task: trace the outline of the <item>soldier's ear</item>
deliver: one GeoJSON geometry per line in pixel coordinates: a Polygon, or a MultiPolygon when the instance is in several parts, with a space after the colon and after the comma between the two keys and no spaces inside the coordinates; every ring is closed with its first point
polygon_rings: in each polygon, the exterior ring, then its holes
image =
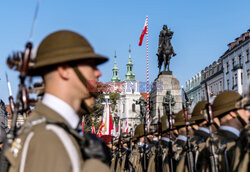
{"type": "Polygon", "coordinates": [[[237,116],[238,115],[234,112],[232,111],[229,113],[232,118],[236,118],[237,116]]]}
{"type": "Polygon", "coordinates": [[[70,67],[66,64],[60,64],[59,66],[58,64],[57,71],[58,73],[61,78],[65,80],[68,80],[70,76],[70,67]]]}

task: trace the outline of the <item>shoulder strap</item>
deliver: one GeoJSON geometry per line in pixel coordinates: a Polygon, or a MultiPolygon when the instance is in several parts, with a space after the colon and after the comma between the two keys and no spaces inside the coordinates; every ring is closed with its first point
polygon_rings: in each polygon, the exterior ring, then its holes
{"type": "MultiPolygon", "coordinates": [[[[80,166],[80,158],[78,155],[77,150],[72,141],[70,137],[66,131],[61,127],[52,123],[49,123],[46,118],[42,117],[31,121],[24,126],[24,129],[34,127],[40,124],[45,123],[45,129],[51,131],[59,138],[65,149],[68,155],[72,165],[72,171],[75,172],[80,172],[81,167],[80,166]]],[[[21,157],[20,168],[19,172],[23,172],[25,168],[25,163],[29,145],[34,133],[32,130],[28,135],[25,140],[21,157]]]]}

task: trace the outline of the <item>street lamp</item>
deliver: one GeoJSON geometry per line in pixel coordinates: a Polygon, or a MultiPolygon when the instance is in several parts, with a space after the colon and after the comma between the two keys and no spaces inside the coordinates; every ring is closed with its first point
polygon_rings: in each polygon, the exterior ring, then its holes
{"type": "Polygon", "coordinates": [[[117,116],[117,114],[114,115],[114,120],[116,124],[117,125],[118,125],[119,119],[121,117],[117,116]]]}

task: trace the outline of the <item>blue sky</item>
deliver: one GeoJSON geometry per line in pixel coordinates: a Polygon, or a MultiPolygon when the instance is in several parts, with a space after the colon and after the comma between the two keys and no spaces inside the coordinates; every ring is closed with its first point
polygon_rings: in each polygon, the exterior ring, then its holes
{"type": "MultiPolygon", "coordinates": [[[[140,48],[138,45],[140,35],[144,24],[145,18],[148,14],[149,20],[149,70],[151,83],[157,76],[158,72],[156,55],[158,44],[158,36],[163,24],[167,24],[170,29],[174,31],[174,35],[172,40],[172,44],[177,54],[171,61],[171,70],[183,86],[187,80],[217,59],[226,51],[228,43],[232,41],[250,28],[250,0],[244,0],[153,0],[87,0],[41,0],[40,7],[33,39],[34,46],[37,47],[42,39],[48,34],[54,31],[62,29],[69,29],[78,32],[86,37],[94,47],[96,52],[110,58],[109,62],[99,67],[104,75],[99,79],[104,82],[110,81],[112,74],[112,70],[114,59],[114,52],[116,51],[120,77],[123,81],[126,71],[126,64],[128,61],[128,54],[129,44],[131,44],[132,58],[136,79],[145,82],[146,78],[146,41],[140,48]]],[[[7,84],[5,82],[5,71],[8,73],[14,94],[16,94],[18,82],[17,72],[8,69],[6,62],[6,58],[12,51],[19,50],[23,50],[30,32],[36,4],[36,0],[9,0],[0,2],[0,79],[0,98],[7,102],[8,94],[7,84]]]]}

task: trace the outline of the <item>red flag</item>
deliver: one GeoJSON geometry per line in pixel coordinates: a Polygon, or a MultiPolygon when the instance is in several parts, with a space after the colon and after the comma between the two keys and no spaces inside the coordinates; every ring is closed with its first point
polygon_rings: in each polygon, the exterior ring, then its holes
{"type": "Polygon", "coordinates": [[[93,123],[91,129],[92,130],[92,134],[95,134],[95,128],[93,123]]]}
{"type": "Polygon", "coordinates": [[[82,118],[82,134],[84,134],[84,115],[82,118]]]}
{"type": "Polygon", "coordinates": [[[113,131],[113,126],[112,119],[110,111],[110,105],[109,107],[109,115],[108,113],[109,117],[109,123],[108,130],[110,136],[111,134],[112,129],[113,131]]]}
{"type": "Polygon", "coordinates": [[[143,41],[144,35],[147,34],[148,28],[148,18],[147,16],[145,22],[142,33],[141,34],[140,39],[139,46],[141,46],[143,41]]]}

